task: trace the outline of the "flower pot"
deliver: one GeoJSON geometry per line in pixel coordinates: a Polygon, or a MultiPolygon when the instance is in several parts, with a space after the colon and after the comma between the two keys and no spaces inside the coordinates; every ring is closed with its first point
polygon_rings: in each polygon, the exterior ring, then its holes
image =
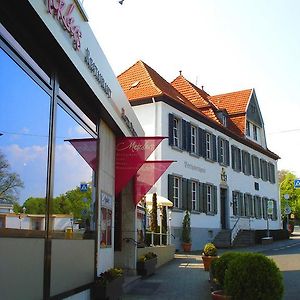
{"type": "Polygon", "coordinates": [[[182,247],[184,252],[190,252],[191,250],[191,248],[192,244],[190,243],[182,243],[182,247]]]}
{"type": "Polygon", "coordinates": [[[120,276],[122,277],[118,277],[111,281],[106,284],[105,286],[97,283],[95,283],[92,289],[92,295],[91,299],[96,300],[107,300],[107,299],[111,300],[115,300],[120,299],[123,293],[123,288],[124,276],[120,276]]]}
{"type": "Polygon", "coordinates": [[[138,275],[140,275],[144,277],[151,275],[155,272],[155,268],[157,263],[157,257],[143,261],[138,261],[137,264],[137,271],[138,275]]]}
{"type": "Polygon", "coordinates": [[[218,256],[204,256],[203,254],[202,258],[204,266],[204,270],[207,271],[209,271],[211,263],[214,259],[218,258],[218,256]]]}
{"type": "Polygon", "coordinates": [[[223,290],[216,290],[218,291],[213,291],[211,294],[213,300],[230,300],[231,298],[231,296],[225,295],[223,290]]]}

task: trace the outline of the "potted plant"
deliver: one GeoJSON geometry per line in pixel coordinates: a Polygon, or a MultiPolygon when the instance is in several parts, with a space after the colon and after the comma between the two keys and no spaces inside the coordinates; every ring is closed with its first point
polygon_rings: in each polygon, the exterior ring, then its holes
{"type": "Polygon", "coordinates": [[[183,251],[187,252],[191,251],[191,235],[190,218],[190,214],[187,209],[187,211],[185,213],[182,224],[182,245],[183,251]]]}
{"type": "Polygon", "coordinates": [[[142,276],[145,277],[150,275],[154,273],[157,262],[157,256],[156,254],[152,252],[148,252],[140,257],[137,262],[137,273],[142,276]]]}
{"type": "Polygon", "coordinates": [[[122,286],[124,281],[123,270],[119,268],[112,268],[100,274],[96,279],[94,285],[92,289],[92,299],[98,300],[105,299],[115,300],[120,298],[122,295],[123,291],[122,286]]]}
{"type": "Polygon", "coordinates": [[[218,257],[217,254],[217,249],[213,243],[207,243],[204,248],[203,250],[202,257],[203,262],[205,271],[209,271],[209,270],[212,260],[216,259],[218,257]]]}
{"type": "Polygon", "coordinates": [[[248,300],[256,299],[273,300],[278,300],[282,299],[284,290],[282,274],[281,273],[275,262],[262,254],[256,253],[244,253],[231,261],[225,273],[224,284],[224,290],[226,295],[230,295],[233,300],[241,300],[239,299],[248,300]]]}

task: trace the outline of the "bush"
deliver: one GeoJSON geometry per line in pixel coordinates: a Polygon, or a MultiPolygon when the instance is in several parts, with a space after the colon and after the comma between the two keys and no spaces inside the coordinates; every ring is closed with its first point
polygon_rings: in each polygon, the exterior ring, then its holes
{"type": "Polygon", "coordinates": [[[211,266],[212,270],[212,275],[218,285],[223,289],[224,287],[225,274],[231,262],[238,257],[242,255],[242,253],[236,252],[228,252],[224,254],[219,258],[213,261],[211,266]]]}
{"type": "Polygon", "coordinates": [[[207,243],[204,248],[203,251],[203,255],[208,256],[217,256],[217,249],[213,243],[207,243]]]}
{"type": "Polygon", "coordinates": [[[225,281],[224,286],[226,295],[232,296],[232,300],[278,300],[282,299],[284,289],[283,286],[283,281],[281,273],[274,261],[261,254],[255,253],[245,253],[240,255],[231,261],[227,270],[225,273],[225,281]]]}

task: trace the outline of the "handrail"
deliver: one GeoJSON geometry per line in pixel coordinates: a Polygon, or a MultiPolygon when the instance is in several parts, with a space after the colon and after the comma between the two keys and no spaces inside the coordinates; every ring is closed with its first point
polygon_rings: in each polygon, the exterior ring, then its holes
{"type": "Polygon", "coordinates": [[[235,223],[233,227],[230,232],[230,244],[232,245],[234,240],[238,233],[240,229],[238,226],[237,226],[241,218],[239,216],[235,223]],[[234,229],[237,228],[237,230],[234,229]]]}

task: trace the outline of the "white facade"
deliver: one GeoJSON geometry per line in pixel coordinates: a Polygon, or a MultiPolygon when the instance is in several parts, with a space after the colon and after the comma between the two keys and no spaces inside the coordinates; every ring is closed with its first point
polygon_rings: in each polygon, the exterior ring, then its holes
{"type": "MultiPolygon", "coordinates": [[[[238,217],[233,214],[233,207],[232,192],[237,191],[255,196],[265,197],[274,200],[278,203],[278,187],[277,182],[264,181],[260,178],[255,178],[251,175],[246,175],[242,172],[238,172],[232,169],[231,162],[231,150],[230,153],[230,165],[226,166],[214,161],[203,158],[169,145],[167,138],[161,144],[154,154],[157,160],[171,159],[175,161],[151,190],[159,195],[168,197],[168,174],[170,174],[198,182],[207,183],[216,186],[217,196],[217,213],[212,215],[197,211],[192,211],[191,216],[192,238],[193,249],[202,249],[204,243],[212,240],[218,231],[222,228],[221,221],[221,213],[220,190],[223,187],[226,191],[226,203],[225,208],[226,228],[231,229],[236,221],[238,217]],[[222,170],[227,177],[226,181],[221,179],[222,170]],[[259,190],[255,189],[255,181],[259,186],[259,190]]],[[[134,110],[145,131],[146,135],[169,136],[169,126],[168,121],[170,113],[177,117],[205,130],[206,131],[223,138],[229,142],[229,150],[232,144],[242,150],[246,150],[250,155],[254,155],[273,164],[275,175],[277,171],[277,161],[260,152],[217,130],[199,121],[169,105],[161,101],[161,102],[152,103],[134,106],[134,110]]],[[[183,216],[183,209],[173,208],[171,225],[175,239],[176,247],[180,250],[180,232],[183,216]]],[[[254,217],[244,217],[250,229],[267,229],[267,221],[263,218],[258,219],[254,217]]],[[[277,203],[277,216],[276,220],[269,219],[269,225],[270,229],[280,229],[280,207],[277,203]]]]}

